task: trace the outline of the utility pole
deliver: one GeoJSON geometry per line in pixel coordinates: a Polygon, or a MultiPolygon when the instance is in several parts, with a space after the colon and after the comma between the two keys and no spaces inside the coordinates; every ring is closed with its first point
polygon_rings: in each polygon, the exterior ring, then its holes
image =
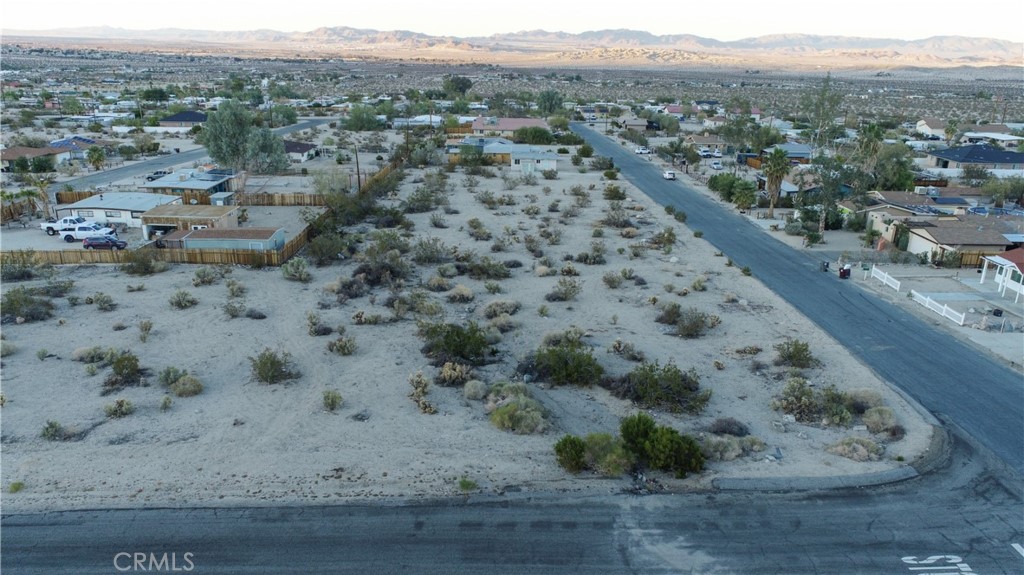
{"type": "Polygon", "coordinates": [[[353,146],[353,151],[355,159],[356,166],[357,186],[357,196],[361,191],[361,176],[359,162],[358,150],[357,146],[353,146]]]}

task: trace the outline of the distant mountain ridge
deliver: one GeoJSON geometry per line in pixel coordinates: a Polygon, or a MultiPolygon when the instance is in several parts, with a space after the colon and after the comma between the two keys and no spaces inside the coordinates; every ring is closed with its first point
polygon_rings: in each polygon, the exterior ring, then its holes
{"type": "Polygon", "coordinates": [[[916,40],[904,40],[804,34],[776,34],[730,41],[723,41],[691,34],[655,35],[648,32],[624,29],[611,29],[572,33],[537,30],[498,34],[485,37],[438,36],[402,30],[385,31],[337,26],[305,31],[287,32],[265,29],[245,31],[216,31],[169,28],[150,30],[132,30],[109,27],[87,27],[37,31],[3,30],[5,37],[14,37],[143,42],[151,46],[155,43],[201,42],[207,45],[243,45],[268,49],[301,47],[326,52],[363,51],[385,47],[396,52],[429,48],[436,51],[435,57],[458,58],[460,51],[477,59],[483,52],[498,60],[502,55],[520,61],[533,58],[550,65],[552,59],[569,55],[578,63],[589,60],[602,62],[638,60],[653,65],[711,57],[734,59],[822,58],[845,59],[876,65],[930,65],[938,67],[966,65],[1023,66],[1024,43],[988,38],[937,36],[916,40]]]}

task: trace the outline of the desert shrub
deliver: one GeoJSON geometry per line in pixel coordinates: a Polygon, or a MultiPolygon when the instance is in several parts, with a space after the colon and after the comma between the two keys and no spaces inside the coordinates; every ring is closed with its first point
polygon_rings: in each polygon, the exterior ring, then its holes
{"type": "Polygon", "coordinates": [[[162,399],[160,405],[160,410],[165,411],[169,410],[173,404],[173,398],[169,395],[165,395],[162,399]]]}
{"type": "Polygon", "coordinates": [[[307,330],[310,336],[321,336],[328,335],[333,332],[333,328],[324,324],[320,315],[314,312],[307,312],[306,316],[307,322],[307,330]]]}
{"type": "Polygon", "coordinates": [[[490,420],[497,428],[519,434],[530,434],[543,432],[547,426],[544,409],[535,399],[525,396],[514,396],[494,409],[489,416],[490,420]]]}
{"type": "Polygon", "coordinates": [[[74,280],[58,280],[50,279],[42,286],[30,288],[31,295],[42,296],[53,298],[62,297],[66,296],[73,288],[74,284],[74,280]]]}
{"type": "Polygon", "coordinates": [[[100,311],[113,311],[117,305],[113,300],[111,296],[102,292],[97,292],[92,297],[93,302],[100,311]]]}
{"type": "Polygon", "coordinates": [[[207,285],[212,285],[221,279],[221,275],[211,268],[203,267],[195,271],[192,281],[193,286],[197,287],[207,285]]]}
{"type": "Polygon", "coordinates": [[[852,390],[845,394],[846,400],[846,406],[849,411],[855,415],[864,415],[870,408],[878,407],[883,405],[883,400],[881,395],[877,390],[860,388],[852,390]]]}
{"type": "Polygon", "coordinates": [[[130,352],[124,351],[119,353],[113,360],[109,362],[112,368],[112,373],[108,375],[103,384],[105,394],[120,388],[140,384],[142,377],[142,371],[140,368],[138,357],[130,352]]]}
{"type": "Polygon", "coordinates": [[[576,346],[582,345],[582,340],[585,335],[585,331],[578,327],[574,326],[565,330],[550,332],[544,335],[541,346],[546,347],[553,347],[565,345],[576,346]]]}
{"type": "Polygon", "coordinates": [[[870,433],[880,433],[889,429],[895,424],[895,416],[893,410],[887,407],[872,407],[864,412],[862,420],[870,433]]]}
{"type": "Polygon", "coordinates": [[[435,292],[447,291],[447,290],[451,289],[451,283],[446,279],[438,275],[436,275],[428,279],[425,285],[426,289],[435,292]]]}
{"type": "Polygon", "coordinates": [[[593,384],[599,382],[604,372],[602,367],[593,356],[591,349],[578,342],[567,341],[552,347],[545,347],[537,351],[534,359],[538,378],[548,381],[554,385],[570,385],[588,387],[593,384]]]}
{"type": "Polygon", "coordinates": [[[337,410],[343,403],[343,399],[340,393],[335,390],[324,390],[322,396],[322,403],[325,409],[332,412],[337,410]]]}
{"type": "Polygon", "coordinates": [[[470,366],[464,364],[451,362],[446,362],[442,367],[434,382],[439,385],[449,387],[460,386],[470,380],[472,374],[472,370],[470,366]]]}
{"type": "Polygon", "coordinates": [[[250,319],[259,320],[266,319],[267,315],[261,311],[254,309],[250,308],[245,310],[245,317],[250,319]]]}
{"type": "Polygon", "coordinates": [[[606,226],[619,229],[631,227],[635,227],[620,202],[614,201],[610,203],[608,211],[605,216],[600,222],[606,226]]]}
{"type": "Polygon", "coordinates": [[[475,297],[471,289],[461,284],[457,284],[447,295],[447,300],[451,303],[467,303],[473,300],[475,297]]]}
{"type": "Polygon", "coordinates": [[[645,360],[645,355],[642,350],[637,350],[633,343],[624,342],[620,339],[616,339],[614,343],[609,347],[608,352],[617,354],[630,361],[641,362],[645,360]]]}
{"type": "Polygon", "coordinates": [[[153,327],[153,322],[150,320],[141,320],[138,325],[139,331],[139,337],[141,342],[145,343],[148,339],[153,327]]]}
{"type": "Polygon", "coordinates": [[[375,245],[367,249],[361,258],[361,262],[352,273],[353,279],[362,276],[362,281],[371,286],[390,285],[395,281],[406,277],[411,273],[412,267],[410,263],[402,259],[401,252],[397,249],[386,251],[382,251],[375,245]]]}
{"type": "Polygon", "coordinates": [[[487,363],[492,353],[486,337],[486,332],[474,322],[469,322],[465,327],[454,324],[420,324],[419,334],[424,340],[424,345],[421,349],[422,353],[432,360],[432,365],[439,366],[447,362],[464,363],[470,365],[482,365],[487,363]]]}
{"type": "Polygon", "coordinates": [[[759,354],[763,349],[756,345],[744,346],[746,347],[736,349],[735,352],[741,355],[754,355],[759,354]]]}
{"type": "Polygon", "coordinates": [[[603,191],[603,197],[605,200],[616,201],[621,201],[626,200],[626,194],[617,184],[607,184],[603,191]]]}
{"type": "Polygon", "coordinates": [[[76,348],[72,353],[71,360],[86,363],[102,363],[106,364],[105,359],[108,352],[100,346],[92,346],[94,347],[82,348],[76,348]]]}
{"type": "Polygon", "coordinates": [[[805,422],[814,421],[820,412],[820,406],[813,390],[805,379],[800,377],[794,377],[787,381],[780,396],[772,402],[772,408],[794,416],[797,421],[805,422]]]}
{"type": "Polygon", "coordinates": [[[296,282],[307,283],[312,280],[312,276],[308,269],[308,264],[307,260],[301,257],[296,257],[287,261],[281,268],[283,277],[287,280],[296,282]]]}
{"type": "Polygon", "coordinates": [[[491,319],[488,323],[489,328],[495,329],[500,333],[507,333],[519,327],[520,323],[507,313],[504,313],[491,319]]]}
{"type": "Polygon", "coordinates": [[[681,305],[675,302],[665,302],[659,306],[661,310],[655,320],[655,322],[670,325],[676,325],[682,317],[682,310],[681,305]]]}
{"type": "Polygon", "coordinates": [[[713,316],[711,316],[692,307],[680,311],[679,317],[675,323],[675,335],[685,338],[697,338],[704,334],[713,316]]]}
{"type": "Polygon", "coordinates": [[[573,277],[578,276],[579,274],[578,270],[573,266],[571,262],[566,262],[559,271],[562,276],[573,277]]]}
{"type": "Polygon", "coordinates": [[[545,295],[545,300],[550,301],[569,301],[573,300],[582,292],[583,286],[582,281],[567,277],[563,277],[558,280],[555,287],[552,291],[545,295]]]}
{"type": "Polygon", "coordinates": [[[0,281],[8,282],[30,280],[37,276],[38,267],[35,261],[35,254],[34,250],[29,249],[25,250],[16,250],[9,253],[0,263],[0,281]]]}
{"type": "Polygon", "coordinates": [[[570,435],[565,435],[555,443],[554,448],[556,459],[560,466],[569,472],[574,474],[583,471],[586,467],[586,444],[584,440],[576,436],[570,435]]]}
{"type": "Polygon", "coordinates": [[[846,407],[846,399],[845,395],[837,390],[834,385],[830,385],[821,390],[819,401],[824,417],[824,422],[828,425],[832,425],[846,427],[852,423],[853,417],[849,410],[846,407]]]}
{"type": "Polygon", "coordinates": [[[413,261],[419,264],[428,264],[441,263],[451,259],[451,251],[439,238],[424,238],[417,241],[411,248],[411,256],[413,261]]]}
{"type": "Polygon", "coordinates": [[[9,356],[15,353],[19,349],[15,345],[5,340],[0,340],[0,358],[9,356]]]}
{"type": "Polygon", "coordinates": [[[408,380],[413,389],[409,396],[417,405],[421,412],[425,414],[437,414],[437,408],[425,398],[429,389],[429,381],[421,371],[409,376],[408,380]]]}
{"type": "Polygon", "coordinates": [[[691,289],[696,292],[701,292],[706,291],[706,279],[704,276],[700,276],[695,278],[691,285],[691,289]]]}
{"type": "Polygon", "coordinates": [[[798,221],[793,221],[788,223],[784,227],[784,232],[785,234],[794,236],[801,235],[804,233],[803,225],[798,221]]]}
{"type": "Polygon", "coordinates": [[[731,435],[737,437],[744,437],[749,435],[749,429],[747,425],[732,417],[716,418],[708,427],[708,432],[719,435],[731,435]]]}
{"type": "Polygon", "coordinates": [[[113,419],[125,417],[133,413],[135,409],[133,405],[129,400],[123,399],[117,399],[113,404],[109,404],[104,407],[104,411],[107,417],[113,419]]]}
{"type": "Polygon", "coordinates": [[[0,301],[3,315],[21,318],[26,322],[33,322],[48,319],[53,315],[53,304],[49,300],[31,295],[24,286],[20,286],[6,292],[0,301]]]}
{"type": "Polygon", "coordinates": [[[169,386],[172,393],[178,397],[191,397],[201,394],[204,388],[203,384],[194,376],[186,374],[179,378],[169,386]]]}
{"type": "Polygon", "coordinates": [[[556,169],[547,169],[541,171],[543,178],[547,180],[554,180],[558,178],[558,173],[556,169]]]}
{"type": "Polygon", "coordinates": [[[905,437],[906,431],[903,425],[895,424],[887,429],[889,439],[895,441],[901,440],[905,437]]]}
{"type": "Polygon", "coordinates": [[[774,349],[777,351],[776,365],[786,365],[797,368],[810,368],[819,364],[819,361],[811,354],[808,343],[800,340],[791,340],[774,345],[774,349]]]}
{"type": "Polygon", "coordinates": [[[591,433],[584,438],[585,448],[584,458],[586,466],[608,477],[614,477],[622,475],[632,466],[633,460],[622,439],[607,433],[591,433]]]}
{"type": "Polygon", "coordinates": [[[240,301],[228,301],[223,307],[224,313],[230,318],[236,318],[246,314],[246,307],[244,303],[240,301]]]}
{"type": "Polygon", "coordinates": [[[517,301],[505,300],[496,300],[487,304],[483,311],[484,317],[488,319],[492,319],[504,314],[512,315],[518,312],[521,308],[521,303],[517,301]]]}
{"type": "Polygon", "coordinates": [[[602,276],[602,280],[608,288],[615,289],[619,287],[624,280],[620,274],[613,271],[609,271],[602,276]]]}
{"type": "Polygon", "coordinates": [[[857,437],[846,437],[838,442],[825,448],[828,452],[845,458],[860,462],[867,461],[874,461],[879,460],[883,451],[881,447],[869,439],[857,437]]]}
{"type": "Polygon", "coordinates": [[[327,265],[334,261],[348,257],[354,254],[354,247],[353,243],[338,233],[332,232],[328,232],[318,235],[312,239],[307,246],[306,251],[311,258],[315,266],[319,267],[327,265]]]}
{"type": "Polygon", "coordinates": [[[348,356],[353,354],[356,351],[357,347],[355,338],[350,336],[341,336],[327,343],[327,347],[328,351],[344,356],[348,356]]]}
{"type": "Polygon", "coordinates": [[[717,461],[731,461],[743,454],[743,449],[738,438],[732,436],[720,437],[710,436],[704,438],[701,442],[701,453],[706,460],[717,461]]]}
{"type": "Polygon", "coordinates": [[[656,363],[644,363],[616,381],[607,383],[615,396],[628,399],[645,408],[662,408],[674,412],[699,413],[706,407],[711,395],[711,390],[700,390],[699,377],[693,368],[685,373],[672,362],[662,366],[656,363]]]}
{"type": "Polygon", "coordinates": [[[705,462],[699,446],[693,438],[682,434],[670,427],[661,426],[656,428],[645,443],[645,448],[648,464],[655,469],[668,472],[672,472],[681,479],[691,472],[698,472],[702,470],[705,462]]]}
{"type": "Polygon", "coordinates": [[[488,393],[487,385],[482,381],[474,379],[467,380],[463,387],[463,394],[466,399],[473,400],[480,400],[486,397],[488,393]]]}
{"type": "Polygon", "coordinates": [[[196,298],[188,291],[179,289],[173,294],[169,300],[171,306],[177,309],[186,309],[194,306],[198,304],[198,299],[196,298]]]}
{"type": "Polygon", "coordinates": [[[468,263],[466,270],[467,274],[473,279],[480,280],[495,280],[507,278],[511,276],[511,272],[509,268],[501,262],[493,260],[487,257],[483,257],[476,261],[468,263]]]}
{"type": "Polygon", "coordinates": [[[620,435],[627,450],[635,456],[639,461],[646,461],[646,445],[657,426],[654,420],[648,414],[641,412],[623,418],[620,423],[620,435]]]}
{"type": "Polygon", "coordinates": [[[252,376],[256,381],[268,384],[275,384],[300,377],[300,372],[293,367],[290,354],[286,352],[279,352],[266,348],[256,356],[248,358],[250,363],[252,376]]]}
{"type": "Polygon", "coordinates": [[[71,432],[58,422],[53,420],[48,420],[41,433],[41,437],[49,441],[64,441],[71,438],[71,432]]]}
{"type": "Polygon", "coordinates": [[[237,298],[242,297],[246,293],[247,289],[245,285],[233,279],[229,279],[226,283],[229,298],[237,298]]]}
{"type": "Polygon", "coordinates": [[[167,270],[168,268],[167,264],[154,259],[152,250],[146,249],[138,249],[136,250],[127,250],[122,254],[120,267],[121,271],[130,275],[149,275],[167,270]]]}
{"type": "Polygon", "coordinates": [[[163,387],[169,387],[180,379],[188,374],[187,370],[181,370],[175,367],[169,366],[160,371],[157,376],[157,382],[163,387]]]}

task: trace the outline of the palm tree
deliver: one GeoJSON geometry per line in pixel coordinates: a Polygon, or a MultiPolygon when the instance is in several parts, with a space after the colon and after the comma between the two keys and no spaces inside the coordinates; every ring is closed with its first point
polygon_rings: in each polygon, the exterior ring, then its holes
{"type": "Polygon", "coordinates": [[[958,122],[956,119],[951,119],[947,121],[947,124],[944,131],[946,138],[947,146],[951,145],[952,141],[957,134],[959,129],[958,122]]]}
{"type": "Polygon", "coordinates": [[[96,171],[100,170],[106,159],[104,150],[98,146],[92,146],[87,150],[86,157],[87,163],[93,167],[96,171]]]}
{"type": "Polygon", "coordinates": [[[764,162],[763,169],[766,179],[766,186],[769,197],[769,207],[767,215],[767,219],[774,219],[774,208],[780,194],[782,182],[785,177],[791,170],[791,165],[787,153],[783,149],[776,147],[771,154],[768,155],[764,162]]]}
{"type": "Polygon", "coordinates": [[[28,190],[32,193],[28,196],[34,200],[38,199],[42,204],[45,218],[50,216],[49,186],[53,183],[54,179],[52,175],[36,174],[26,177],[26,183],[35,188],[34,190],[28,190]]]}

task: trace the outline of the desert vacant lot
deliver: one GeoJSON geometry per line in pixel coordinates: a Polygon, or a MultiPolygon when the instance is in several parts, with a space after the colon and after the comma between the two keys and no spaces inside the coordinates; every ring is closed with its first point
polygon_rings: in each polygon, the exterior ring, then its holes
{"type": "MultiPolygon", "coordinates": [[[[712,397],[699,415],[648,409],[657,421],[706,441],[713,421],[732,416],[766,446],[725,461],[709,460],[704,472],[680,480],[661,473],[650,474],[666,489],[702,489],[715,477],[810,476],[863,473],[901,466],[927,448],[932,428],[831,339],[628,183],[615,182],[628,198],[617,205],[603,196],[608,183],[596,170],[581,174],[565,160],[557,179],[508,186],[500,177],[469,179],[460,171],[447,175],[436,209],[407,216],[416,225],[406,237],[394,230],[381,235],[367,223],[347,231],[363,238],[356,255],[323,267],[309,266],[310,282],[286,281],[280,268],[211,270],[214,283],[195,286],[198,267],[178,265],[155,275],[131,276],[112,266],[69,266],[53,270],[53,280],[74,281],[70,293],[54,299],[51,319],[3,325],[3,487],[20,482],[21,491],[3,497],[6,509],[318,501],[447,495],[468,492],[557,491],[610,492],[630,487],[630,477],[604,478],[590,471],[572,476],[558,466],[551,447],[562,434],[616,433],[620,418],[640,408],[600,387],[554,386],[520,364],[552,333],[576,328],[608,377],[621,377],[641,364],[613,350],[629,343],[649,361],[691,371],[712,397]],[[411,397],[410,377],[420,372],[431,382],[442,371],[423,355],[416,321],[482,325],[495,352],[470,375],[491,388],[504,381],[522,381],[547,413],[538,433],[518,434],[496,428],[487,415],[502,399],[469,399],[461,386],[430,385],[424,398],[437,412],[425,413],[411,397]],[[893,411],[905,437],[869,433],[855,417],[846,428],[788,421],[770,406],[794,372],[775,363],[774,344],[796,339],[808,343],[820,366],[799,370],[818,393],[833,384],[839,391],[872,390],[893,411]],[[410,266],[405,280],[361,294],[350,284],[347,297],[336,293],[378,243],[404,251],[403,241],[413,249],[399,258],[410,266]],[[144,384],[102,393],[113,368],[75,360],[91,347],[130,351],[138,357],[144,384]],[[288,354],[300,376],[272,386],[253,380],[250,360],[266,348],[288,354]],[[702,336],[690,338],[674,336],[675,326],[655,322],[670,302],[704,315],[702,336]],[[828,452],[825,448],[848,436],[872,439],[884,450],[876,461],[858,461],[828,452]],[[159,385],[159,374],[168,366],[189,371],[203,386],[198,396],[178,397],[159,385]],[[518,261],[507,279],[474,279],[461,263],[518,261]],[[413,263],[413,255],[440,242],[440,262],[413,263]],[[119,398],[131,402],[135,412],[117,419],[104,414],[119,398]],[[338,327],[355,347],[349,356],[330,351],[327,343],[339,340],[338,327]],[[195,306],[177,310],[168,301],[180,289],[197,299],[195,306]],[[546,300],[560,285],[582,289],[566,301],[546,300]],[[229,305],[265,313],[266,319],[228,316],[229,305]],[[326,410],[322,394],[333,389],[344,399],[335,411],[326,410]],[[309,313],[335,333],[311,336],[309,313]],[[676,238],[657,247],[651,241],[669,228],[676,238]],[[605,224],[609,217],[630,219],[629,230],[605,224]],[[510,314],[488,318],[499,299],[510,314]],[[141,342],[140,322],[152,322],[151,333],[141,342]],[[41,437],[50,421],[50,430],[56,441],[41,437]]],[[[398,193],[381,204],[397,206],[438,177],[436,170],[408,170],[398,193]]],[[[3,291],[48,285],[44,278],[4,284],[3,291]]]]}

